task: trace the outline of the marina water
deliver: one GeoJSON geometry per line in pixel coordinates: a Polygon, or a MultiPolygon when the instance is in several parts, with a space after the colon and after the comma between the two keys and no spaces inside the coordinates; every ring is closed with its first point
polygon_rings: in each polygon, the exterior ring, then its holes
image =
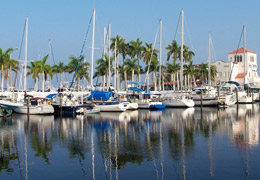
{"type": "Polygon", "coordinates": [[[1,119],[0,136],[1,155],[0,166],[0,179],[123,179],[248,179],[256,179],[260,178],[259,129],[259,113],[260,109],[258,104],[232,106],[226,109],[208,108],[168,109],[161,111],[138,110],[119,113],[99,113],[101,114],[70,117],[40,116],[34,115],[28,116],[15,114],[11,118],[1,119]]]}

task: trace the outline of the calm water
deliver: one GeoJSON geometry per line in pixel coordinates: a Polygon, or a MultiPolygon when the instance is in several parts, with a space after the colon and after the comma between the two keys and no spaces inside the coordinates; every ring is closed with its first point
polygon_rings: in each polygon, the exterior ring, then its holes
{"type": "Polygon", "coordinates": [[[73,118],[69,117],[41,116],[30,116],[29,121],[25,115],[16,115],[6,120],[0,119],[0,145],[1,149],[0,170],[0,179],[73,179],[176,179],[260,179],[259,116],[259,104],[255,105],[239,105],[238,110],[236,106],[223,110],[212,108],[167,109],[163,111],[151,111],[147,110],[129,111],[121,113],[102,113],[98,115],[80,116],[73,118]]]}

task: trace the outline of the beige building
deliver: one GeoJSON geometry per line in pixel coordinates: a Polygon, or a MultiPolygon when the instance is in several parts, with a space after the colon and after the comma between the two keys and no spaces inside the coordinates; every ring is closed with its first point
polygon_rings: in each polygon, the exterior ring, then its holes
{"type": "Polygon", "coordinates": [[[228,62],[220,61],[216,61],[216,62],[212,64],[215,65],[218,73],[217,72],[216,83],[217,84],[221,82],[230,80],[238,82],[240,85],[244,85],[244,83],[251,85],[260,86],[260,77],[258,76],[257,67],[257,54],[254,52],[247,49],[246,49],[245,53],[246,59],[244,56],[244,48],[240,48],[236,50],[229,53],[228,54],[228,62]],[[244,62],[245,64],[245,69],[244,66],[244,62]]]}

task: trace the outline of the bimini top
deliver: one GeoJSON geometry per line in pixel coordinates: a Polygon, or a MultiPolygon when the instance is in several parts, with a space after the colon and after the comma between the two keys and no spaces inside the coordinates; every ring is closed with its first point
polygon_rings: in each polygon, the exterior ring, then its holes
{"type": "Polygon", "coordinates": [[[226,83],[235,84],[233,85],[239,86],[239,83],[235,81],[228,81],[224,83],[226,83]]]}
{"type": "Polygon", "coordinates": [[[143,91],[143,89],[135,87],[131,87],[127,89],[138,92],[143,91]]]}
{"type": "Polygon", "coordinates": [[[92,91],[90,95],[88,97],[89,100],[93,97],[94,100],[105,100],[103,101],[109,100],[111,96],[111,92],[107,91],[103,91],[96,90],[92,91]]]}

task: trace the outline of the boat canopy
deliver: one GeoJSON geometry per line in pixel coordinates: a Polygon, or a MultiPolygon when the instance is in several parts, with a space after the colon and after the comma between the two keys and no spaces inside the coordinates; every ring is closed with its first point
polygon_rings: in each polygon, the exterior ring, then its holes
{"type": "Polygon", "coordinates": [[[143,91],[143,89],[135,87],[131,87],[127,89],[130,90],[139,92],[143,91]]]}
{"type": "Polygon", "coordinates": [[[233,85],[239,86],[239,83],[235,81],[228,81],[225,83],[235,84],[233,85]]]}
{"type": "Polygon", "coordinates": [[[88,99],[91,99],[93,97],[94,100],[105,100],[105,101],[110,99],[111,95],[111,92],[107,91],[103,91],[95,90],[93,91],[92,91],[90,95],[89,94],[88,99]]]}

